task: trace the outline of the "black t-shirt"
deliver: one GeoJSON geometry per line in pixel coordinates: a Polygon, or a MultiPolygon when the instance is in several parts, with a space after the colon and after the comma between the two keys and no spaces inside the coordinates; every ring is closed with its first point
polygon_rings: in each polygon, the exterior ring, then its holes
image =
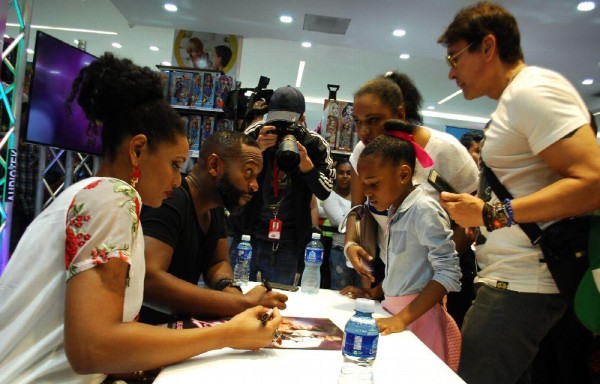
{"type": "MultiPolygon", "coordinates": [[[[210,261],[214,254],[218,240],[226,237],[224,223],[224,210],[222,207],[210,209],[211,222],[206,234],[201,230],[197,218],[189,190],[189,186],[182,175],[182,184],[180,188],[174,189],[172,195],[158,208],[142,207],[141,222],[144,235],[155,238],[172,247],[174,252],[167,272],[192,284],[197,284],[201,275],[211,265],[210,261]]],[[[152,324],[161,324],[172,320],[173,316],[168,315],[150,308],[143,306],[140,315],[140,321],[152,324]]],[[[152,249],[146,249],[146,253],[152,258],[152,249]]]]}

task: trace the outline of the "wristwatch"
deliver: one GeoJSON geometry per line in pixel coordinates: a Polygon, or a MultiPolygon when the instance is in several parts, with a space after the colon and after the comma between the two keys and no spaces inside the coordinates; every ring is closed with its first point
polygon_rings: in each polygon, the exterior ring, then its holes
{"type": "Polygon", "coordinates": [[[226,288],[231,287],[237,289],[241,292],[242,292],[242,290],[240,286],[232,280],[228,278],[224,278],[220,280],[219,280],[215,286],[215,290],[222,291],[226,288]]]}

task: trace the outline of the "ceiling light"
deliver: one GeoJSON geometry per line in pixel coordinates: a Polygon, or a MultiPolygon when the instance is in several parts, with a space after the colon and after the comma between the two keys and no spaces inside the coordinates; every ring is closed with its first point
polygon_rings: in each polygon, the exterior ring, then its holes
{"type": "Polygon", "coordinates": [[[177,12],[178,8],[175,4],[169,3],[165,3],[164,6],[163,6],[166,11],[171,12],[177,12]]]}
{"type": "Polygon", "coordinates": [[[399,58],[403,60],[406,60],[410,58],[410,55],[406,53],[403,53],[399,55],[399,58]]]}
{"type": "Polygon", "coordinates": [[[305,66],[305,61],[300,61],[299,66],[296,82],[295,86],[298,87],[302,86],[301,85],[303,74],[305,66]]]}
{"type": "Polygon", "coordinates": [[[593,81],[595,80],[587,78],[589,79],[587,79],[583,80],[582,83],[584,85],[591,85],[595,82],[593,81]]]}
{"type": "MultiPolygon", "coordinates": [[[[119,34],[117,32],[97,30],[83,29],[76,28],[58,27],[49,26],[41,25],[30,25],[30,28],[36,29],[57,30],[72,32],[92,33],[94,34],[117,35],[119,34]]],[[[20,28],[20,25],[15,23],[6,23],[7,26],[16,27],[20,28]]]]}
{"type": "Polygon", "coordinates": [[[402,29],[397,29],[393,31],[393,35],[397,37],[401,37],[405,35],[406,33],[406,31],[402,29]]]}
{"type": "Polygon", "coordinates": [[[122,48],[122,45],[120,43],[114,42],[113,41],[112,46],[115,48],[122,48]]]}
{"type": "Polygon", "coordinates": [[[156,46],[150,46],[149,49],[153,51],[159,51],[159,48],[156,46]]]}
{"type": "Polygon", "coordinates": [[[167,66],[171,66],[171,62],[167,61],[163,61],[162,63],[161,61],[161,65],[167,66]]]}
{"type": "Polygon", "coordinates": [[[307,48],[308,48],[312,47],[312,43],[308,42],[302,42],[302,47],[307,48]]]}
{"type": "Polygon", "coordinates": [[[428,106],[427,109],[430,110],[435,110],[435,107],[433,106],[428,106]]]}
{"type": "Polygon", "coordinates": [[[444,103],[453,98],[462,93],[462,90],[459,90],[454,93],[443,99],[437,102],[438,105],[440,105],[444,103]]]}
{"type": "Polygon", "coordinates": [[[283,15],[280,18],[280,22],[285,23],[292,23],[293,19],[291,16],[283,15]]]}
{"type": "Polygon", "coordinates": [[[74,44],[79,44],[79,40],[77,39],[75,39],[73,40],[74,44]]]}
{"type": "Polygon", "coordinates": [[[27,53],[32,54],[34,54],[34,50],[30,48],[27,48],[27,53]]]}
{"type": "Polygon", "coordinates": [[[595,3],[592,1],[581,1],[577,6],[577,10],[584,12],[590,11],[594,9],[595,9],[595,3]]]}
{"type": "Polygon", "coordinates": [[[10,38],[10,36],[6,34],[4,34],[4,38],[10,38]]]}

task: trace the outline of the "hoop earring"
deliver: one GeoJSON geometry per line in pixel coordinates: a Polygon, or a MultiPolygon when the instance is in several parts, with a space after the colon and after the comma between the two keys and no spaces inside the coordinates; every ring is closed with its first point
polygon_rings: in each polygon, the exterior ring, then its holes
{"type": "Polygon", "coordinates": [[[141,173],[139,169],[137,164],[134,164],[133,167],[131,174],[131,180],[130,184],[134,189],[139,180],[140,176],[141,178],[141,173]]]}

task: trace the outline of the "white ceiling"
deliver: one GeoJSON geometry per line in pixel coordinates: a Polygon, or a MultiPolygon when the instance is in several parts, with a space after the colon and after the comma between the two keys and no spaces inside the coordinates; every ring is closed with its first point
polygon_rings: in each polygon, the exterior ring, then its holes
{"type": "MultiPolygon", "coordinates": [[[[295,83],[299,60],[307,61],[301,88],[306,97],[327,98],[327,83],[340,84],[338,99],[351,100],[353,92],[366,80],[392,69],[403,71],[412,77],[425,99],[424,107],[435,106],[437,112],[454,113],[485,117],[492,112],[495,102],[486,98],[467,103],[460,95],[440,106],[437,102],[457,90],[456,85],[447,79],[448,69],[444,59],[446,49],[435,42],[460,8],[473,3],[469,0],[225,0],[216,1],[196,0],[170,0],[180,8],[178,13],[167,13],[162,7],[164,0],[35,0],[33,4],[32,24],[116,31],[117,36],[46,30],[52,35],[71,44],[75,38],[87,40],[87,50],[96,56],[107,50],[132,59],[139,64],[151,66],[170,59],[175,29],[181,29],[239,35],[244,37],[240,77],[244,87],[255,87],[260,75],[270,76],[272,88],[295,83]],[[346,35],[333,35],[302,30],[304,13],[351,18],[346,35]],[[293,24],[283,25],[278,19],[283,13],[294,17],[293,24]],[[391,32],[399,27],[407,31],[404,37],[394,37],[391,32]],[[308,49],[300,47],[302,41],[312,41],[313,47],[308,49]],[[406,61],[398,58],[399,53],[409,53],[412,57],[406,61]],[[160,52],[151,52],[148,48],[151,44],[161,48],[160,52]],[[124,47],[117,50],[110,45],[115,40],[124,47]]],[[[600,4],[591,12],[583,13],[576,10],[577,0],[500,0],[499,2],[515,15],[520,26],[526,62],[531,65],[539,65],[559,71],[576,86],[591,110],[600,111],[600,86],[600,4]],[[585,86],[580,83],[587,78],[595,79],[593,85],[585,86]]],[[[322,106],[309,106],[309,125],[316,124],[322,106]]],[[[481,125],[454,121],[441,122],[427,117],[426,122],[435,125],[446,123],[465,127],[481,125]]],[[[9,11],[9,22],[15,22],[15,14],[9,11]]],[[[14,35],[17,29],[8,27],[7,33],[14,35]]],[[[29,46],[33,47],[34,29],[29,46]]]]}

